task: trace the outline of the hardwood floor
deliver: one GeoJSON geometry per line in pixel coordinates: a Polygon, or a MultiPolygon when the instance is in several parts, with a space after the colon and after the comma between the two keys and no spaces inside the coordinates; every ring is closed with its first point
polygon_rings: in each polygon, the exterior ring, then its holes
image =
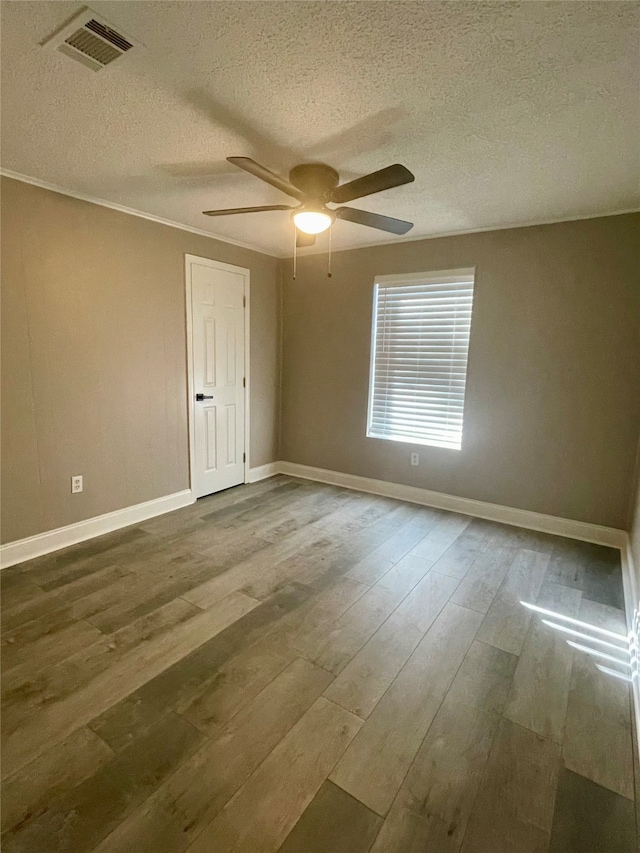
{"type": "MultiPolygon", "coordinates": [[[[199,500],[194,506],[2,571],[2,849],[8,853],[233,853],[630,853],[637,851],[631,713],[629,684],[595,668],[598,659],[566,645],[570,636],[543,623],[541,614],[521,605],[523,600],[559,614],[545,619],[572,628],[562,616],[625,635],[619,554],[610,549],[291,478],[278,477],[199,500]]],[[[615,638],[580,627],[581,632],[623,646],[615,638]]]]}

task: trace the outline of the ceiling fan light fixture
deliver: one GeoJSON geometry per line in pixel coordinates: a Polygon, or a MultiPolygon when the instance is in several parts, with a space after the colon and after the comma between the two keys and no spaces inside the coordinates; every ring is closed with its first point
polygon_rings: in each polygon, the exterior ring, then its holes
{"type": "Polygon", "coordinates": [[[295,226],[305,234],[314,235],[324,232],[331,226],[335,218],[334,214],[326,209],[320,210],[307,207],[296,211],[292,216],[295,226]]]}

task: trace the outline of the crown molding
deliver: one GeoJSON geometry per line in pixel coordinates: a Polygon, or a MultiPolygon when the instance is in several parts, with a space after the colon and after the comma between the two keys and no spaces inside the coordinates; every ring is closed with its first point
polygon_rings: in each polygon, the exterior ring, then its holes
{"type": "MultiPolygon", "coordinates": [[[[289,252],[281,254],[208,231],[170,220],[132,208],[82,193],[4,168],[0,168],[0,175],[83,201],[148,220],[163,225],[213,239],[218,241],[254,252],[283,260],[289,260],[293,257],[289,252]]],[[[389,239],[363,244],[354,244],[332,250],[333,255],[343,252],[366,249],[389,245],[393,245],[481,233],[564,223],[636,213],[640,213],[640,207],[572,217],[528,221],[505,225],[453,231],[424,235],[389,239]]],[[[298,250],[298,257],[327,254],[328,250],[318,247],[298,250]]]]}
{"type": "Polygon", "coordinates": [[[51,183],[4,168],[0,168],[0,175],[25,183],[83,201],[160,224],[212,239],[257,253],[277,258],[284,257],[255,246],[210,232],[167,219],[132,208],[62,187],[51,183]]]}

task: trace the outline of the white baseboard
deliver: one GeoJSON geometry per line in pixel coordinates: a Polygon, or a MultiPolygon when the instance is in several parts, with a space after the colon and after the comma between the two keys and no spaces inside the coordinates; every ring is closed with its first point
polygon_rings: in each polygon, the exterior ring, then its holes
{"type": "Polygon", "coordinates": [[[95,537],[148,519],[188,505],[194,502],[193,494],[189,489],[72,524],[0,546],[0,567],[5,568],[95,537]]]}
{"type": "Polygon", "coordinates": [[[636,747],[640,752],[640,662],[639,658],[640,652],[640,593],[637,582],[637,574],[635,569],[629,536],[628,535],[625,547],[621,549],[621,557],[626,617],[630,636],[632,689],[634,715],[635,719],[636,747]]]}
{"type": "Polygon", "coordinates": [[[249,469],[249,483],[253,483],[273,476],[280,473],[280,467],[281,463],[277,462],[274,462],[253,468],[249,469]]]}
{"type": "MultiPolygon", "coordinates": [[[[256,482],[280,473],[410,502],[548,533],[614,547],[627,551],[628,534],[621,530],[460,497],[416,487],[282,461],[278,461],[250,469],[248,482],[256,482]]],[[[194,501],[191,490],[186,490],[173,494],[0,546],[0,566],[5,567],[27,560],[188,505],[194,501]]]]}
{"type": "Polygon", "coordinates": [[[524,528],[622,549],[626,542],[626,533],[622,530],[587,523],[489,503],[410,486],[317,468],[290,462],[281,462],[276,464],[280,473],[419,504],[431,507],[460,513],[524,528]]]}
{"type": "Polygon", "coordinates": [[[630,538],[628,534],[625,534],[626,540],[621,550],[621,558],[627,621],[629,624],[630,630],[634,629],[634,622],[637,621],[638,610],[640,609],[640,589],[638,588],[637,577],[638,577],[632,554],[630,538]]]}

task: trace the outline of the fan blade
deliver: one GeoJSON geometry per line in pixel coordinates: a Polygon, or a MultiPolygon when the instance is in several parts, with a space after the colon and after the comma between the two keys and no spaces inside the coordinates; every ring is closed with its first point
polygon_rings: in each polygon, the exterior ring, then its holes
{"type": "Polygon", "coordinates": [[[302,248],[307,247],[315,245],[316,241],[316,235],[312,234],[307,234],[303,232],[296,228],[296,248],[302,248]]]}
{"type": "Polygon", "coordinates": [[[299,200],[303,200],[303,193],[291,183],[265,167],[259,164],[250,158],[244,157],[228,157],[227,160],[233,164],[266,182],[280,190],[286,194],[299,200]]]}
{"type": "Polygon", "coordinates": [[[283,205],[272,205],[270,206],[261,206],[241,208],[214,210],[204,211],[203,214],[210,216],[218,216],[236,214],[251,213],[269,211],[289,210],[294,209],[293,206],[283,205]]]}
{"type": "Polygon", "coordinates": [[[400,235],[406,233],[413,227],[413,223],[395,218],[385,216],[371,212],[352,208],[342,207],[334,210],[336,217],[352,222],[384,231],[400,235]]]}
{"type": "Polygon", "coordinates": [[[395,164],[378,171],[369,174],[342,185],[333,190],[330,201],[337,203],[343,203],[414,181],[415,177],[407,168],[400,164],[395,164]]]}

